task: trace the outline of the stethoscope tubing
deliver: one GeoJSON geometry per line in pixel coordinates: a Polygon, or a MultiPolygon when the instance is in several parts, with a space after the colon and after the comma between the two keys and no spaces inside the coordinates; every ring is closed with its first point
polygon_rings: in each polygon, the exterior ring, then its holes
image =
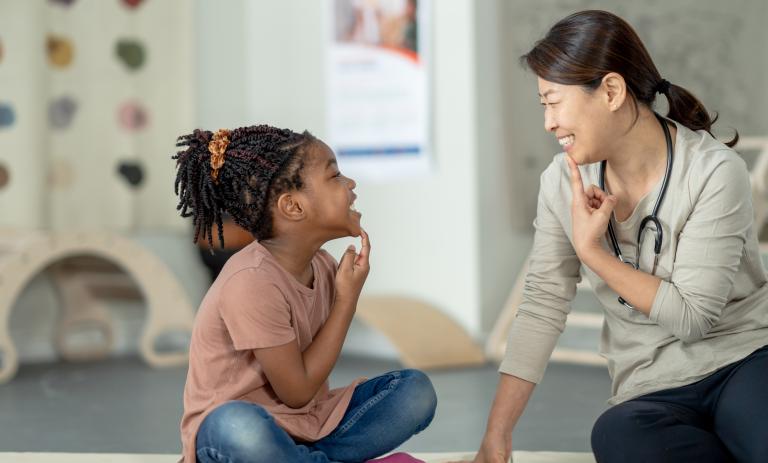
{"type": "MultiPolygon", "coordinates": [[[[632,265],[634,269],[639,269],[639,250],[644,231],[649,222],[653,223],[655,228],[654,257],[654,274],[663,242],[663,229],[658,218],[658,213],[661,205],[666,195],[673,163],[674,151],[670,132],[665,119],[657,113],[653,113],[662,127],[664,133],[667,150],[667,159],[665,173],[662,181],[661,190],[655,202],[652,212],[641,221],[637,236],[636,250],[637,248],[636,264],[625,259],[621,251],[615,232],[613,225],[613,217],[610,218],[607,229],[607,233],[615,254],[620,261],[627,264],[632,265]]],[[[603,160],[600,166],[599,186],[601,190],[606,191],[605,184],[605,173],[607,165],[607,161],[603,160]]],[[[619,302],[633,310],[635,308],[627,303],[623,298],[619,297],[619,302]]]]}

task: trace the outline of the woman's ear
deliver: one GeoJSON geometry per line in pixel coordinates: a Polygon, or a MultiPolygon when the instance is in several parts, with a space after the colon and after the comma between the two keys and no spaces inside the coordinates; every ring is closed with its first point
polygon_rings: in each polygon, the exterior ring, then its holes
{"type": "Polygon", "coordinates": [[[305,217],[306,213],[303,203],[303,198],[300,193],[293,191],[295,192],[284,193],[279,196],[276,203],[275,212],[280,217],[290,221],[297,221],[301,220],[305,217]]]}
{"type": "Polygon", "coordinates": [[[604,93],[604,100],[609,110],[613,112],[621,108],[627,97],[627,91],[626,82],[620,74],[614,72],[610,72],[603,77],[601,84],[601,88],[604,93]]]}

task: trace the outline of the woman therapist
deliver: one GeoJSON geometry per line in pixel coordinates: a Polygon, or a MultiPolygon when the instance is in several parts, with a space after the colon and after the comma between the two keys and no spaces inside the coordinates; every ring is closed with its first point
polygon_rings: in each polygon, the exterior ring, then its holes
{"type": "Polygon", "coordinates": [[[506,356],[500,367],[501,377],[476,463],[506,462],[512,450],[512,432],[536,384],[540,381],[559,335],[563,331],[582,267],[605,312],[600,350],[607,360],[612,383],[611,407],[598,419],[592,431],[591,446],[598,462],[768,462],[768,287],[755,236],[748,170],[739,155],[731,149],[736,140],[723,144],[711,135],[713,120],[701,102],[685,89],[663,79],[634,30],[621,18],[603,11],[581,11],[560,21],[522,59],[537,76],[546,130],[555,136],[563,148],[541,176],[534,244],[523,299],[510,334],[506,356]],[[668,99],[669,113],[663,118],[652,109],[658,94],[668,99]]]}

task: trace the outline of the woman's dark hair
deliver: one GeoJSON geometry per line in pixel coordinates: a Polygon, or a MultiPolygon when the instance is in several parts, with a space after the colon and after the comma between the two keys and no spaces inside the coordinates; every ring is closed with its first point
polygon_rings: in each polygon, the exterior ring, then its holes
{"type": "MultiPolygon", "coordinates": [[[[538,76],[545,80],[566,85],[580,85],[590,92],[597,88],[606,74],[615,72],[623,76],[632,102],[636,111],[638,102],[652,108],[657,93],[662,93],[667,97],[669,105],[668,117],[693,130],[704,130],[710,133],[717,116],[711,117],[702,103],[692,94],[681,86],[671,84],[662,78],[641,40],[631,26],[621,18],[608,12],[596,10],[587,10],[572,14],[555,24],[543,39],[539,40],[529,52],[521,57],[521,63],[529,68],[538,76]]],[[[730,148],[738,142],[738,131],[732,141],[726,143],[730,148]]]]}
{"type": "Polygon", "coordinates": [[[257,240],[272,238],[273,233],[271,207],[281,193],[303,188],[302,169],[304,165],[304,150],[317,139],[308,132],[298,133],[265,125],[236,128],[227,134],[229,142],[223,148],[223,164],[217,169],[213,168],[209,143],[215,138],[212,131],[198,130],[178,138],[176,146],[186,148],[172,157],[177,162],[177,173],[174,188],[179,200],[177,207],[183,217],[193,217],[195,242],[201,237],[206,240],[213,249],[213,225],[217,225],[220,244],[224,247],[223,226],[223,216],[228,214],[235,223],[252,233],[257,240]]]}

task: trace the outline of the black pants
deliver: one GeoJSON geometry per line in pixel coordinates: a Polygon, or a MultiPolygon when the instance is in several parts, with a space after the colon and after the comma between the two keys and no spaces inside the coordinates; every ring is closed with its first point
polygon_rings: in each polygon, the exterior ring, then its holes
{"type": "Polygon", "coordinates": [[[754,352],[745,359],[725,367],[696,383],[681,387],[652,393],[617,405],[609,409],[599,417],[592,431],[592,448],[598,463],[629,462],[694,462],[698,463],[717,462],[768,462],[768,345],[754,352]]]}

